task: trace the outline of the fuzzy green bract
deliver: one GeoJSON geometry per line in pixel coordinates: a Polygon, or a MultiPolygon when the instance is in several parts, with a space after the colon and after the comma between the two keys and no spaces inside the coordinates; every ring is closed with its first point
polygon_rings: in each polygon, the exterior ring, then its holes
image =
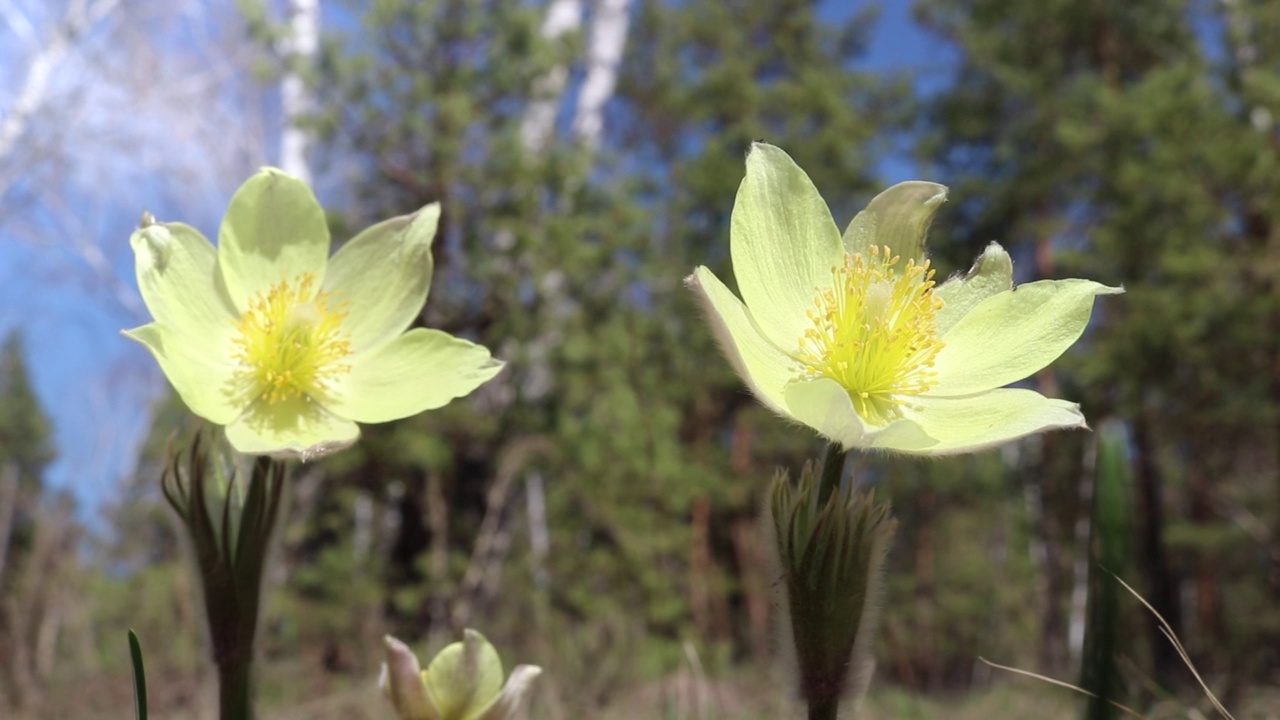
{"type": "Polygon", "coordinates": [[[155,321],[124,333],[149,348],[185,404],[199,416],[225,427],[228,440],[240,452],[310,460],[349,445],[360,435],[357,423],[381,423],[437,408],[474,390],[502,369],[486,348],[433,329],[408,329],[426,302],[433,270],[431,248],[439,217],[439,205],[431,204],[413,214],[381,222],[360,233],[330,257],[330,237],[324,213],[309,187],[299,179],[269,167],[252,176],[233,196],[220,228],[217,249],[193,227],[180,223],[156,223],[149,220],[131,237],[139,289],[155,321]]]}
{"type": "Polygon", "coordinates": [[[526,701],[532,682],[542,671],[535,665],[518,665],[504,684],[503,668],[496,650],[480,632],[466,629],[463,641],[450,644],[440,651],[423,672],[413,652],[402,642],[389,636],[385,638],[386,659],[379,684],[401,720],[509,720],[515,717],[526,701]]]}
{"type": "Polygon", "coordinates": [[[933,216],[947,197],[945,186],[917,181],[900,183],[879,194],[840,234],[827,206],[806,174],[781,149],[757,142],[750,153],[731,219],[731,257],[741,299],[705,267],[698,267],[686,281],[701,300],[723,352],[757,398],[776,413],[809,426],[845,448],[874,448],[919,455],[969,453],[1049,429],[1085,427],[1077,404],[1006,386],[1023,379],[1052,363],[1084,333],[1097,296],[1124,292],[1089,280],[1045,280],[1013,287],[1011,257],[995,242],[986,248],[968,273],[935,285],[923,243],[933,216]]]}

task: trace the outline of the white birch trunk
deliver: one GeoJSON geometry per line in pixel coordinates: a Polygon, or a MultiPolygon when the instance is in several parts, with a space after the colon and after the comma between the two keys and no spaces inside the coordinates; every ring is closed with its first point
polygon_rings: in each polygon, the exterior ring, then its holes
{"type": "MultiPolygon", "coordinates": [[[[544,152],[554,131],[556,118],[565,90],[569,73],[566,65],[562,63],[553,67],[543,76],[536,81],[533,90],[533,100],[521,125],[521,136],[524,149],[530,156],[538,156],[544,152]]],[[[550,0],[546,17],[541,27],[541,34],[544,40],[551,43],[580,28],[582,23],[582,0],[550,0]]]]}
{"type": "MultiPolygon", "coordinates": [[[[1242,6],[1240,0],[1220,0],[1228,33],[1228,49],[1234,57],[1237,66],[1236,73],[1241,77],[1258,63],[1260,56],[1258,47],[1254,39],[1256,27],[1248,13],[1248,9],[1242,6]]],[[[1251,124],[1258,133],[1270,132],[1275,120],[1267,107],[1255,104],[1250,110],[1248,116],[1251,124]]]]}
{"type": "Polygon", "coordinates": [[[285,46],[285,56],[288,66],[281,83],[282,111],[285,125],[282,132],[280,163],[281,169],[311,184],[312,178],[307,157],[310,139],[305,131],[297,127],[296,120],[312,108],[312,99],[299,70],[301,66],[312,63],[318,47],[320,28],[320,0],[290,0],[288,4],[290,34],[285,46]]]}
{"type": "Polygon", "coordinates": [[[550,538],[546,512],[546,501],[544,480],[540,472],[534,471],[525,476],[526,492],[526,509],[529,526],[531,552],[534,558],[534,569],[533,573],[535,586],[540,592],[549,586],[549,576],[545,565],[550,553],[550,538]]]}
{"type": "Polygon", "coordinates": [[[1093,534],[1094,506],[1093,498],[1096,473],[1097,443],[1089,443],[1086,447],[1079,490],[1080,508],[1074,529],[1075,543],[1075,560],[1073,570],[1073,584],[1068,631],[1068,647],[1072,664],[1077,667],[1082,656],[1086,631],[1090,565],[1090,541],[1093,534]]]}
{"type": "MultiPolygon", "coordinates": [[[[545,152],[555,129],[555,124],[566,88],[569,72],[567,65],[560,62],[535,82],[532,101],[521,127],[521,136],[524,149],[529,158],[536,158],[545,152]]],[[[549,536],[541,475],[534,472],[525,476],[526,492],[525,496],[530,544],[532,549],[534,583],[539,592],[546,591],[548,574],[546,563],[549,546],[549,536]]],[[[540,32],[545,42],[552,43],[581,28],[583,15],[583,0],[551,0],[540,32]]],[[[546,347],[536,343],[527,352],[533,362],[534,370],[541,369],[548,392],[550,385],[550,370],[545,361],[546,347]]],[[[498,247],[505,250],[515,246],[511,231],[503,231],[496,240],[498,247]]],[[[539,377],[539,372],[531,372],[531,377],[539,377]]],[[[525,395],[537,395],[526,391],[525,395]]]]}
{"type": "Polygon", "coordinates": [[[592,14],[586,78],[580,91],[572,128],[575,139],[584,146],[593,151],[599,147],[604,129],[603,110],[616,88],[618,70],[624,51],[629,25],[631,0],[599,0],[592,14]]]}

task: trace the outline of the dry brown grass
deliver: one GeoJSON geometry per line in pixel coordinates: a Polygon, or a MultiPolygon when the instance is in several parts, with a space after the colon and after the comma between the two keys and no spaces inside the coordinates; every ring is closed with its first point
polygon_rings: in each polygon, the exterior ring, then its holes
{"type": "MultiPolygon", "coordinates": [[[[531,720],[773,720],[804,717],[804,710],[778,680],[762,673],[745,671],[728,678],[707,678],[689,670],[639,685],[621,694],[606,707],[587,710],[569,707],[569,687],[537,689],[531,720]],[[552,695],[561,695],[561,702],[552,702],[552,695]]],[[[1082,699],[1065,690],[1024,678],[1008,678],[989,689],[946,697],[923,698],[896,688],[873,690],[856,720],[1075,720],[1081,716],[1082,699]]],[[[302,666],[284,664],[270,667],[271,685],[261,698],[262,720],[394,720],[394,716],[376,689],[374,677],[330,679],[317,685],[315,675],[302,666]]],[[[130,688],[127,675],[114,679],[67,679],[37,708],[10,720],[115,720],[132,715],[130,688]]],[[[198,686],[190,677],[152,678],[152,716],[172,720],[215,720],[213,688],[198,686]]],[[[1234,713],[1237,720],[1280,720],[1280,688],[1258,688],[1246,693],[1234,713]]],[[[1150,720],[1201,720],[1213,714],[1171,703],[1148,710],[1150,720]]]]}

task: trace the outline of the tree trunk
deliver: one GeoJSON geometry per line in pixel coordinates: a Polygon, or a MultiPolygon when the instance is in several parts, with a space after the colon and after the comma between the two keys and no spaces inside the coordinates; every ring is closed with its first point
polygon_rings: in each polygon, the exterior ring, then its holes
{"type": "Polygon", "coordinates": [[[1092,552],[1090,538],[1094,536],[1095,512],[1087,511],[1094,506],[1095,479],[1097,471],[1097,442],[1085,443],[1085,456],[1079,483],[1079,511],[1077,515],[1074,534],[1075,552],[1067,642],[1072,666],[1078,665],[1084,650],[1092,552]]]}
{"type": "Polygon", "coordinates": [[[4,578],[9,545],[11,538],[13,522],[15,516],[18,497],[18,483],[19,473],[16,465],[9,463],[0,468],[0,590],[4,589],[4,578]]]}
{"type": "MultiPolygon", "coordinates": [[[[1146,599],[1165,619],[1176,635],[1182,636],[1181,609],[1178,596],[1178,584],[1169,567],[1163,545],[1163,481],[1156,464],[1150,431],[1145,414],[1139,414],[1133,425],[1133,439],[1136,452],[1137,498],[1139,521],[1139,560],[1142,573],[1146,580],[1146,599]]],[[[1185,668],[1172,644],[1156,629],[1153,621],[1150,634],[1155,677],[1164,682],[1183,675],[1185,668]]]]}
{"type": "Polygon", "coordinates": [[[303,65],[312,63],[318,46],[321,13],[320,0],[289,0],[289,35],[285,51],[287,66],[281,85],[282,114],[285,123],[281,136],[281,149],[280,166],[284,171],[300,178],[309,184],[312,180],[307,155],[309,144],[308,134],[297,125],[298,119],[311,109],[312,100],[300,70],[303,65]]]}
{"type": "Polygon", "coordinates": [[[753,660],[761,667],[765,667],[769,659],[772,636],[769,629],[770,617],[769,574],[770,562],[761,542],[760,530],[757,523],[748,518],[740,518],[734,522],[731,532],[736,559],[740,574],[748,619],[749,644],[753,660]]]}
{"type": "Polygon", "coordinates": [[[1057,522],[1051,511],[1052,503],[1046,484],[1049,469],[1050,441],[1047,437],[1040,440],[1041,447],[1040,458],[1024,471],[1023,494],[1031,529],[1028,551],[1036,571],[1036,600],[1041,612],[1040,635],[1037,657],[1040,671],[1058,675],[1065,669],[1067,620],[1063,616],[1061,598],[1069,589],[1069,583],[1065,581],[1061,561],[1061,540],[1057,522]]]}
{"type": "MultiPolygon", "coordinates": [[[[532,101],[521,125],[521,137],[525,151],[532,156],[538,156],[544,153],[554,131],[556,117],[567,83],[569,72],[566,64],[562,63],[553,67],[534,84],[532,101]]],[[[551,0],[540,31],[544,41],[553,42],[580,28],[582,21],[582,0],[551,0]]]]}
{"type": "Polygon", "coordinates": [[[444,488],[444,480],[438,471],[427,472],[425,488],[426,525],[430,534],[428,576],[431,589],[427,598],[428,632],[434,639],[447,639],[454,635],[454,628],[450,627],[450,614],[447,609],[449,552],[448,531],[449,507],[444,488]]]}
{"type": "Polygon", "coordinates": [[[915,607],[916,623],[916,664],[921,680],[921,689],[928,691],[936,686],[940,676],[940,669],[938,665],[935,639],[936,607],[936,576],[935,572],[936,556],[935,538],[936,534],[936,493],[926,487],[919,496],[920,528],[917,539],[915,607]]]}
{"type": "Polygon", "coordinates": [[[580,91],[572,128],[575,139],[584,146],[593,151],[599,147],[603,136],[604,124],[603,109],[615,90],[619,66],[624,52],[630,17],[630,0],[598,0],[592,14],[590,40],[587,63],[587,73],[580,91]]]}
{"type": "MultiPolygon", "coordinates": [[[[1194,576],[1197,634],[1204,637],[1226,637],[1226,630],[1223,625],[1221,613],[1222,603],[1214,553],[1202,551],[1195,560],[1194,576]]],[[[1213,527],[1218,520],[1210,475],[1198,462],[1193,461],[1188,471],[1188,487],[1191,521],[1199,527],[1213,527]]],[[[1217,669],[1198,664],[1200,670],[1205,671],[1217,669]]]]}

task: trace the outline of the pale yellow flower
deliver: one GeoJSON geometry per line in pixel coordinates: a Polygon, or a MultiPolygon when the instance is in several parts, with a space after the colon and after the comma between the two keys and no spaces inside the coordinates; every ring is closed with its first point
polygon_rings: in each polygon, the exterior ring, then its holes
{"type": "Polygon", "coordinates": [[[1003,387],[1032,375],[1056,359],[1081,336],[1089,321],[1095,296],[1123,292],[1089,280],[1046,280],[1013,287],[1011,257],[992,242],[967,274],[937,285],[922,246],[932,218],[946,197],[946,187],[928,182],[903,182],[878,195],[841,235],[811,180],[782,149],[759,143],[752,148],[731,219],[731,255],[741,300],[704,266],[686,280],[704,303],[711,326],[727,357],[758,399],[777,413],[807,425],[847,449],[861,446],[929,456],[971,452],[1041,431],[1086,426],[1077,405],[1026,389],[1003,387]]]}
{"type": "Polygon", "coordinates": [[[182,223],[156,223],[148,218],[132,238],[139,289],[155,321],[124,334],[148,347],[183,400],[194,413],[225,427],[228,440],[239,452],[311,459],[351,444],[359,435],[357,423],[382,423],[443,406],[493,377],[502,367],[484,347],[429,328],[406,330],[418,316],[429,291],[433,267],[431,249],[440,214],[437,204],[376,224],[346,243],[330,258],[330,237],[324,212],[305,183],[276,169],[265,169],[248,180],[233,196],[220,229],[217,249],[195,229],[182,223]]]}

